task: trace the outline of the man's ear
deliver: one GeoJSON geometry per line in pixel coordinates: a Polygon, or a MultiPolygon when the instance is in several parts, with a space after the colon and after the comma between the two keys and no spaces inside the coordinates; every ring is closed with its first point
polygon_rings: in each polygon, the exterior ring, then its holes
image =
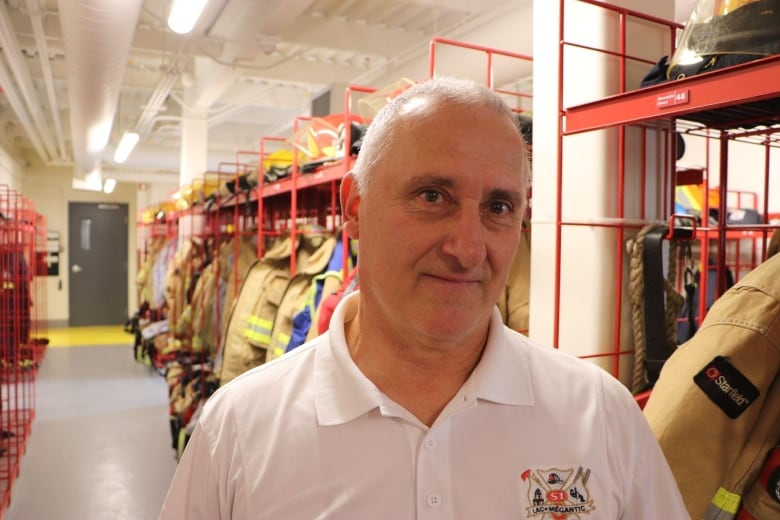
{"type": "Polygon", "coordinates": [[[359,239],[359,226],[358,211],[361,199],[361,196],[358,191],[357,182],[354,172],[349,171],[342,179],[340,186],[340,195],[343,223],[344,228],[350,239],[359,239]]]}

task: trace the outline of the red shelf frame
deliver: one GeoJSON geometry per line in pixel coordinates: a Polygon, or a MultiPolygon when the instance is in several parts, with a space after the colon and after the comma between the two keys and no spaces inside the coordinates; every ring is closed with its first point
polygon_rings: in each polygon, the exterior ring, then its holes
{"type": "Polygon", "coordinates": [[[21,463],[36,414],[36,396],[35,387],[38,367],[43,358],[48,340],[44,337],[46,321],[45,287],[40,287],[44,280],[39,276],[46,274],[45,256],[46,252],[46,219],[36,211],[33,202],[7,185],[0,185],[0,280],[0,398],[0,428],[3,434],[2,450],[0,450],[0,518],[9,505],[12,490],[21,468],[21,463]]]}
{"type": "MultiPolygon", "coordinates": [[[[670,127],[673,118],[683,118],[703,112],[716,112],[711,116],[722,118],[722,125],[707,125],[712,128],[730,128],[742,122],[751,121],[751,117],[735,115],[736,109],[757,102],[777,98],[780,91],[780,54],[723,69],[622,93],[589,103],[568,107],[563,110],[564,123],[562,133],[567,135],[624,125],[633,125],[668,119],[670,127]]],[[[768,115],[780,123],[780,114],[768,115]]]]}
{"type": "MultiPolygon", "coordinates": [[[[672,49],[676,32],[683,27],[678,24],[595,0],[576,0],[611,12],[618,16],[619,48],[618,52],[582,46],[567,40],[564,32],[565,0],[560,0],[559,105],[557,174],[558,188],[556,216],[553,343],[559,345],[560,331],[562,227],[569,226],[616,227],[616,278],[613,346],[609,352],[584,357],[612,356],[612,374],[618,377],[620,369],[620,357],[634,353],[621,348],[621,320],[623,273],[623,249],[626,229],[642,226],[628,223],[624,220],[625,181],[627,174],[625,167],[625,129],[630,126],[642,129],[657,129],[670,134],[675,129],[693,133],[705,132],[710,139],[709,129],[718,130],[716,138],[720,146],[718,187],[721,192],[718,226],[700,228],[696,235],[702,244],[717,243],[718,296],[725,290],[723,271],[726,265],[727,241],[734,241],[739,248],[739,240],[749,238],[766,241],[767,233],[777,226],[766,224],[746,226],[726,225],[729,141],[750,139],[764,145],[766,149],[763,216],[767,215],[769,192],[769,147],[777,147],[780,128],[780,56],[767,57],[732,67],[638,89],[626,91],[626,60],[640,61],[626,53],[626,19],[635,18],[668,30],[672,49]],[[618,129],[617,223],[566,222],[562,219],[563,145],[565,137],[603,129],[618,129]],[[618,57],[620,70],[618,93],[590,102],[564,107],[563,94],[564,49],[568,45],[618,57]],[[678,124],[678,120],[696,122],[692,130],[678,124]]],[[[663,207],[670,211],[674,205],[675,177],[675,145],[673,139],[668,139],[663,161],[663,207]]],[[[645,193],[642,187],[641,219],[645,219],[645,193]]],[[[702,247],[701,256],[702,265],[707,265],[707,247],[702,247]]],[[[702,269],[702,286],[706,287],[706,269],[702,269]]],[[[711,180],[704,172],[705,187],[709,189],[711,180]]],[[[640,174],[643,187],[647,173],[643,168],[640,174]]],[[[702,296],[700,318],[704,315],[704,300],[702,296]]],[[[703,214],[708,214],[706,195],[703,214]]]]}
{"type": "Polygon", "coordinates": [[[305,174],[299,173],[295,179],[289,177],[270,183],[263,185],[260,191],[260,198],[266,198],[292,192],[295,190],[300,190],[323,185],[333,181],[340,181],[345,173],[343,161],[338,160],[324,165],[314,172],[305,174]]]}

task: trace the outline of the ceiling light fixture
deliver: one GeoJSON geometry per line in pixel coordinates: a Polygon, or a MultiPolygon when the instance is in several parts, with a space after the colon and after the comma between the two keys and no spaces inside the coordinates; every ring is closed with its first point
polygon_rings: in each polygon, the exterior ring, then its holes
{"type": "Polygon", "coordinates": [[[109,194],[113,192],[116,185],[116,180],[112,178],[107,178],[104,183],[103,188],[103,192],[107,194],[109,194]]]}
{"type": "Polygon", "coordinates": [[[185,34],[190,32],[199,18],[205,7],[207,0],[173,0],[171,10],[167,22],[170,29],[179,34],[185,34]]]}
{"type": "Polygon", "coordinates": [[[138,142],[140,137],[138,133],[130,132],[125,131],[115,151],[113,159],[117,163],[124,163],[138,142]]]}

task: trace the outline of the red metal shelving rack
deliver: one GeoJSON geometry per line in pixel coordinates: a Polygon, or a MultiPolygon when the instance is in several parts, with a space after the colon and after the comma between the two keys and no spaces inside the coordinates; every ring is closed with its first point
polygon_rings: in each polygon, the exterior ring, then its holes
{"type": "MultiPolygon", "coordinates": [[[[310,173],[301,173],[297,148],[293,148],[293,159],[290,176],[266,184],[261,173],[256,193],[258,204],[258,214],[262,216],[259,228],[259,248],[264,236],[273,236],[284,230],[288,230],[292,236],[291,273],[295,274],[297,267],[295,240],[300,224],[305,220],[315,221],[333,233],[340,225],[339,186],[342,178],[349,170],[354,160],[347,152],[344,157],[336,157],[310,173]]],[[[334,114],[329,117],[339,120],[345,129],[349,129],[352,122],[361,122],[360,118],[353,112],[353,98],[356,93],[364,94],[373,93],[376,89],[350,84],[345,90],[345,111],[341,114],[334,114]]],[[[260,165],[268,153],[266,148],[270,142],[286,140],[274,137],[262,137],[260,143],[260,165]]],[[[301,131],[301,125],[311,121],[311,117],[296,117],[293,123],[293,134],[301,131]]],[[[345,130],[344,150],[351,150],[351,133],[345,130]]],[[[348,240],[343,240],[345,257],[348,257],[348,240]]],[[[262,257],[262,250],[258,249],[258,256],[262,257]]],[[[344,261],[345,269],[348,263],[344,261]]]]}
{"type": "Polygon", "coordinates": [[[562,132],[567,135],[604,128],[689,117],[694,117],[711,128],[722,128],[727,129],[754,119],[778,119],[771,101],[777,99],[780,73],[780,55],[778,55],[695,76],[629,91],[592,102],[564,108],[562,132]]]}
{"type": "Polygon", "coordinates": [[[21,460],[24,453],[35,415],[35,384],[37,369],[45,351],[46,343],[41,333],[45,325],[45,299],[38,297],[44,292],[40,285],[39,250],[45,250],[45,218],[38,214],[30,200],[6,186],[0,186],[0,517],[9,504],[12,487],[19,473],[21,460]],[[39,243],[43,236],[43,246],[39,243]]]}
{"type": "Polygon", "coordinates": [[[34,212],[35,221],[34,254],[35,269],[33,273],[31,295],[32,299],[31,316],[31,336],[29,344],[29,355],[36,367],[40,365],[45,355],[48,344],[48,329],[47,296],[46,276],[48,276],[48,268],[50,260],[48,246],[48,230],[46,217],[40,213],[34,212]]]}
{"type": "MultiPolygon", "coordinates": [[[[612,344],[608,350],[583,357],[612,357],[611,372],[619,378],[621,358],[634,355],[632,348],[624,345],[622,327],[624,278],[623,259],[625,243],[630,231],[648,223],[644,205],[647,195],[644,188],[649,172],[643,168],[638,174],[640,178],[641,222],[632,222],[625,218],[626,180],[629,174],[625,167],[627,127],[638,128],[640,132],[655,130],[665,135],[662,167],[657,173],[662,176],[661,204],[667,216],[672,214],[675,197],[675,141],[671,137],[673,131],[693,135],[705,135],[719,144],[719,154],[717,187],[720,193],[717,226],[704,224],[697,230],[701,265],[708,265],[708,251],[714,244],[718,281],[717,296],[725,290],[723,272],[727,264],[727,242],[731,240],[739,247],[739,240],[748,237],[764,241],[773,226],[766,224],[735,226],[726,224],[727,207],[729,143],[739,140],[752,141],[764,147],[766,157],[763,190],[763,214],[766,220],[769,196],[769,149],[779,146],[780,56],[769,57],[721,70],[629,91],[626,84],[626,61],[653,63],[629,55],[626,50],[626,20],[634,18],[668,31],[672,49],[680,25],[596,0],[561,0],[559,63],[559,129],[557,170],[558,194],[556,213],[554,311],[553,332],[554,343],[559,346],[561,327],[561,249],[563,229],[571,226],[612,227],[616,230],[614,254],[617,280],[615,285],[612,344]],[[613,223],[597,223],[564,218],[564,208],[569,201],[563,200],[562,194],[565,141],[572,136],[606,129],[618,131],[616,212],[613,223]],[[619,61],[618,93],[594,101],[564,107],[564,51],[568,46],[611,55],[619,61]],[[589,47],[568,40],[564,30],[567,3],[587,4],[609,12],[617,18],[618,51],[589,47]]],[[[704,169],[705,189],[713,188],[709,164],[704,169]]],[[[701,287],[706,287],[707,269],[702,269],[701,287]]],[[[705,313],[704,298],[700,298],[700,319],[705,313]]],[[[754,255],[753,266],[763,259],[763,255],[754,255]]],[[[706,195],[703,216],[708,214],[706,195]]]]}
{"type": "MultiPolygon", "coordinates": [[[[433,37],[429,45],[429,78],[435,77],[442,72],[437,66],[437,49],[444,47],[450,47],[460,51],[471,51],[481,54],[485,59],[485,66],[483,73],[484,84],[505,97],[530,100],[533,94],[527,92],[512,91],[496,86],[496,74],[497,62],[499,58],[511,60],[505,63],[530,65],[533,61],[533,57],[526,54],[516,53],[498,49],[440,37],[433,37]]],[[[527,71],[530,76],[531,71],[527,71]]]]}

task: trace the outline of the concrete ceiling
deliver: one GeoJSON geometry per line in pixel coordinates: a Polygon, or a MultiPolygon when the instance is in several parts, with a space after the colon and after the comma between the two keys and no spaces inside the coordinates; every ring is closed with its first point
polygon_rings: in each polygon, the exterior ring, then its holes
{"type": "MultiPolygon", "coordinates": [[[[90,123],[88,113],[108,112],[113,115],[107,140],[92,152],[104,170],[131,175],[141,171],[179,174],[183,115],[197,114],[208,123],[208,169],[215,172],[220,162],[234,161],[238,150],[256,150],[261,136],[289,136],[295,116],[310,114],[312,100],[330,90],[332,103],[338,108],[346,85],[381,87],[401,78],[423,79],[428,76],[428,45],[432,37],[439,36],[524,54],[532,54],[532,0],[210,0],[192,33],[178,36],[165,24],[172,0],[71,0],[0,0],[0,144],[27,163],[78,169],[88,145],[81,134],[90,123]],[[141,140],[125,165],[114,164],[113,151],[125,130],[140,132],[141,140]],[[118,17],[116,5],[131,6],[118,17]],[[123,43],[122,33],[128,26],[130,37],[123,43]],[[113,17],[114,26],[107,25],[102,17],[113,17]],[[115,96],[111,93],[113,77],[117,83],[115,96]]],[[[484,58],[459,52],[442,52],[437,59],[447,74],[465,76],[482,74],[484,58]]],[[[531,64],[506,66],[496,78],[498,86],[531,82],[531,64]]],[[[686,19],[694,0],[677,0],[677,17],[686,19]]]]}
{"type": "MultiPolygon", "coordinates": [[[[235,160],[237,150],[257,149],[260,136],[289,135],[295,116],[310,114],[312,100],[332,89],[332,104],[343,98],[344,87],[349,84],[379,87],[405,76],[417,80],[427,77],[428,43],[435,36],[457,39],[483,34],[476,43],[531,54],[531,35],[505,29],[503,38],[488,29],[523,13],[530,25],[530,0],[210,0],[192,33],[179,36],[166,26],[171,0],[135,0],[138,5],[117,17],[113,0],[4,0],[0,5],[1,54],[0,59],[0,143],[28,163],[77,168],[86,145],[78,134],[90,120],[83,112],[95,112],[95,105],[114,111],[108,140],[96,153],[103,170],[179,172],[182,116],[196,113],[208,122],[208,170],[215,170],[220,161],[235,160]],[[140,132],[141,140],[125,165],[114,164],[112,157],[122,133],[127,130],[140,132]],[[129,24],[133,35],[125,52],[121,39],[122,23],[129,24]],[[117,94],[111,97],[111,77],[104,81],[100,73],[116,74],[117,94]],[[117,25],[106,30],[103,10],[117,25]],[[117,64],[111,64],[111,51],[119,56],[117,64]],[[73,124],[74,116],[88,121],[73,124]]],[[[504,82],[531,76],[530,64],[526,70],[515,70],[504,82]]]]}

